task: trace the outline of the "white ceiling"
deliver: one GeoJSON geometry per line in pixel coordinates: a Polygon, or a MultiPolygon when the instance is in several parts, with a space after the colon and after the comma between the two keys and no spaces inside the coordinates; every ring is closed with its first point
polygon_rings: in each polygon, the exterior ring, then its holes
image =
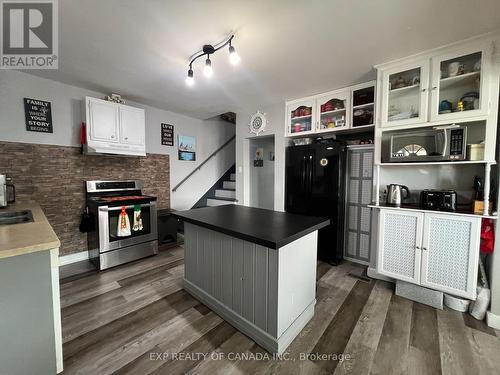
{"type": "Polygon", "coordinates": [[[346,86],[374,78],[373,65],[500,28],[500,0],[326,0],[322,1],[268,0],[251,1],[221,0],[204,1],[116,0],[61,0],[59,4],[60,61],[58,71],[35,71],[37,75],[104,92],[118,92],[128,99],[200,118],[206,118],[228,111],[255,110],[262,106],[346,86]],[[232,31],[236,33],[234,44],[243,61],[235,67],[229,64],[227,51],[223,50],[212,57],[214,76],[208,81],[202,73],[203,58],[195,63],[195,86],[190,88],[183,83],[187,72],[187,59],[204,44],[218,42],[232,31]]]}

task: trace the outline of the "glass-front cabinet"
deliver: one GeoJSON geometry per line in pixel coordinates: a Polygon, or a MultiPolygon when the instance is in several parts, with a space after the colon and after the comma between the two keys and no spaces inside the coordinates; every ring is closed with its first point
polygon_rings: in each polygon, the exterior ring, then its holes
{"type": "Polygon", "coordinates": [[[488,87],[485,87],[488,67],[489,52],[487,48],[478,50],[479,49],[465,49],[432,58],[432,66],[431,89],[432,90],[430,120],[432,121],[454,119],[482,115],[487,112],[488,101],[487,100],[488,87]]]}
{"type": "Polygon", "coordinates": [[[381,123],[384,127],[425,122],[427,119],[428,95],[429,69],[430,64],[428,58],[411,64],[400,65],[384,71],[382,77],[382,104],[381,123]]]}
{"type": "Polygon", "coordinates": [[[365,83],[352,88],[351,107],[352,112],[351,115],[352,128],[359,128],[373,126],[375,122],[375,81],[365,83]]]}
{"type": "Polygon", "coordinates": [[[350,123],[349,119],[350,113],[350,90],[338,90],[318,97],[316,101],[317,105],[316,110],[318,114],[317,123],[317,132],[328,132],[347,128],[350,123]]]}
{"type": "Polygon", "coordinates": [[[307,100],[293,102],[287,105],[287,134],[292,135],[296,135],[313,133],[315,129],[316,118],[315,109],[315,99],[311,99],[307,100]]]}

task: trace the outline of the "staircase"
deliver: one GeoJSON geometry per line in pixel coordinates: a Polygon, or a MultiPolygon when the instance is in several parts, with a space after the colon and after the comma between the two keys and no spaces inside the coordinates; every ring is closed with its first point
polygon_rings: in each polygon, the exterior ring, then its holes
{"type": "Polygon", "coordinates": [[[228,180],[222,181],[222,187],[216,188],[214,196],[208,196],[206,202],[206,206],[217,206],[231,204],[236,204],[236,181],[235,183],[236,178],[235,173],[231,173],[228,180]]]}
{"type": "Polygon", "coordinates": [[[233,164],[230,169],[225,172],[223,176],[198,200],[192,208],[198,208],[210,206],[217,206],[237,203],[236,197],[235,184],[236,175],[235,174],[235,165],[233,164]]]}

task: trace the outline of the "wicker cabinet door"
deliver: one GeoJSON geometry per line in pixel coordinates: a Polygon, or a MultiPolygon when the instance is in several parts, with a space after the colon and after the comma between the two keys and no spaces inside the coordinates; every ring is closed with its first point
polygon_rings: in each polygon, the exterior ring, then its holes
{"type": "Polygon", "coordinates": [[[420,270],[421,246],[423,222],[423,213],[417,212],[405,212],[387,209],[383,209],[380,213],[379,224],[379,241],[377,261],[377,271],[381,274],[397,279],[418,284],[420,280],[420,270]]]}
{"type": "Polygon", "coordinates": [[[425,213],[422,253],[422,266],[421,285],[466,298],[475,299],[476,295],[476,284],[479,252],[480,218],[454,216],[442,214],[425,213]]]}
{"type": "Polygon", "coordinates": [[[374,153],[373,148],[365,147],[357,149],[349,149],[347,159],[348,159],[346,193],[346,216],[344,250],[344,257],[351,261],[363,264],[369,264],[370,259],[371,237],[371,210],[368,206],[372,201],[373,179],[373,161],[374,153]]]}

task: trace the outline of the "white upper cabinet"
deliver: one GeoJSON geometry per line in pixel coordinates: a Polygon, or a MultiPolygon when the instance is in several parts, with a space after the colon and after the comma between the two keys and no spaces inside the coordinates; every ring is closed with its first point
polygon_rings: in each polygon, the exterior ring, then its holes
{"type": "Polygon", "coordinates": [[[425,59],[397,66],[384,70],[382,74],[382,101],[381,122],[382,126],[392,126],[409,124],[414,123],[422,123],[427,120],[428,102],[429,68],[430,62],[425,59]]]}
{"type": "Polygon", "coordinates": [[[371,81],[362,84],[328,92],[305,98],[290,101],[286,103],[286,114],[285,135],[290,136],[311,135],[329,132],[341,131],[346,130],[350,131],[356,128],[368,128],[374,126],[375,110],[375,81],[371,81]]]}
{"type": "Polygon", "coordinates": [[[288,135],[312,134],[315,130],[316,118],[315,107],[316,101],[313,99],[306,99],[304,100],[299,100],[291,102],[287,104],[287,117],[286,131],[288,135]]]}
{"type": "Polygon", "coordinates": [[[316,128],[317,132],[333,131],[348,128],[350,123],[349,119],[350,115],[350,98],[351,94],[349,90],[339,90],[317,97],[316,102],[316,114],[318,112],[316,128]]]}
{"type": "Polygon", "coordinates": [[[87,136],[86,153],[92,153],[130,155],[145,156],[145,115],[143,109],[132,107],[95,98],[86,97],[85,103],[86,107],[86,116],[87,136]]]}
{"type": "Polygon", "coordinates": [[[87,118],[88,127],[87,128],[89,139],[94,141],[113,142],[113,143],[118,142],[118,130],[119,124],[118,107],[113,103],[102,100],[95,100],[93,99],[88,101],[89,116],[87,118]]]}
{"type": "Polygon", "coordinates": [[[492,53],[491,43],[484,42],[452,47],[443,48],[438,51],[418,57],[412,57],[392,63],[388,63],[377,67],[380,86],[381,109],[380,120],[380,126],[385,128],[398,126],[402,127],[430,123],[445,123],[449,121],[466,121],[473,116],[476,120],[488,116],[489,110],[492,53]]]}
{"type": "Polygon", "coordinates": [[[488,78],[490,69],[489,65],[491,51],[487,48],[468,48],[456,49],[449,53],[437,56],[432,59],[431,104],[430,121],[445,120],[451,120],[464,117],[478,116],[486,114],[488,110],[489,91],[488,78]]]}
{"type": "Polygon", "coordinates": [[[145,123],[144,110],[141,109],[123,105],[120,105],[119,109],[120,127],[120,142],[122,143],[134,145],[144,145],[144,128],[139,125],[145,123]]]}

